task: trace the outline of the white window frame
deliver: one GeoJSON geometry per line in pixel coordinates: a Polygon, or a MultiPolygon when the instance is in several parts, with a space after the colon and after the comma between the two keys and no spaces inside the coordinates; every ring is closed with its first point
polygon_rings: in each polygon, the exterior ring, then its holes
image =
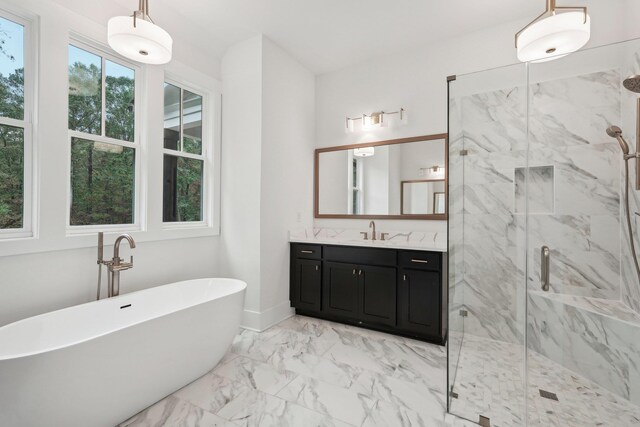
{"type": "Polygon", "coordinates": [[[37,192],[35,186],[38,178],[35,176],[36,166],[34,129],[35,115],[36,84],[37,66],[37,28],[35,24],[35,19],[13,13],[3,8],[0,11],[0,16],[23,26],[24,30],[23,48],[24,68],[24,115],[22,120],[0,117],[0,125],[4,125],[23,129],[23,157],[24,168],[23,173],[23,228],[15,229],[0,229],[0,239],[5,240],[35,237],[37,204],[36,196],[37,192]]]}
{"type": "Polygon", "coordinates": [[[353,206],[355,201],[362,210],[364,201],[363,186],[364,181],[363,176],[364,169],[363,171],[364,162],[362,158],[349,154],[348,159],[348,214],[363,214],[363,212],[354,212],[353,206]],[[356,163],[356,185],[353,184],[353,164],[356,163]],[[354,200],[354,193],[356,194],[357,200],[354,200]]]}
{"type": "MultiPolygon", "coordinates": [[[[97,135],[68,129],[67,181],[66,222],[66,235],[73,235],[94,234],[100,231],[108,232],[131,231],[142,231],[143,217],[142,213],[147,210],[142,205],[142,192],[143,185],[142,158],[146,154],[141,139],[142,123],[141,111],[142,99],[142,70],[139,65],[111,54],[100,46],[89,41],[85,41],[78,37],[71,37],[68,44],[101,57],[102,74],[101,79],[102,100],[101,123],[101,135],[97,135]],[[134,208],[132,224],[79,225],[71,225],[71,205],[72,201],[71,178],[71,142],[73,138],[77,138],[135,149],[134,180],[134,208]],[[120,140],[106,136],[106,60],[134,70],[135,87],[134,92],[135,97],[134,108],[134,142],[120,140]]],[[[67,57],[67,68],[69,61],[67,57]]]]}
{"type": "MultiPolygon", "coordinates": [[[[167,230],[213,227],[214,221],[213,216],[214,164],[213,160],[214,148],[213,125],[212,121],[213,111],[211,100],[211,93],[206,89],[187,83],[183,80],[168,73],[165,73],[164,83],[172,85],[180,89],[179,111],[180,117],[180,144],[182,148],[183,128],[183,95],[185,90],[202,97],[202,155],[198,155],[176,150],[166,149],[162,144],[162,161],[164,165],[164,155],[201,160],[203,164],[201,221],[162,222],[162,229],[167,230]]],[[[164,187],[161,201],[164,202],[164,187]]],[[[160,208],[164,209],[164,203],[160,208]]],[[[164,177],[164,171],[161,176],[164,177]]]]}

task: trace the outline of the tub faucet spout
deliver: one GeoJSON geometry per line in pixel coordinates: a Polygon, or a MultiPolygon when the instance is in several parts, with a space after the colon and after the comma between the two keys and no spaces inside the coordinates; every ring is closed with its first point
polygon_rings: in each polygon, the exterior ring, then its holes
{"type": "Polygon", "coordinates": [[[114,252],[112,260],[108,263],[109,277],[108,296],[111,297],[118,296],[120,287],[120,272],[133,268],[133,256],[131,256],[129,263],[120,258],[119,254],[121,241],[126,239],[132,249],[136,247],[135,240],[128,234],[121,234],[116,240],[114,244],[114,252]]]}

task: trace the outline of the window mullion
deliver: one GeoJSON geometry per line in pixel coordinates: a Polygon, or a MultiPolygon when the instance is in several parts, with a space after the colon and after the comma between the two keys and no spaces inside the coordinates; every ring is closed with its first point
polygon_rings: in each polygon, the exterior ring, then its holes
{"type": "Polygon", "coordinates": [[[106,137],[106,61],[104,57],[101,57],[101,118],[101,136],[106,137]]]}
{"type": "Polygon", "coordinates": [[[2,125],[20,128],[26,128],[28,123],[24,120],[20,120],[6,117],[0,117],[0,125],[2,125]]]}
{"type": "Polygon", "coordinates": [[[180,152],[175,150],[167,149],[163,149],[163,153],[167,155],[192,159],[196,160],[205,161],[206,159],[205,157],[201,155],[193,154],[186,152],[180,152]]]}
{"type": "Polygon", "coordinates": [[[179,119],[180,127],[179,132],[179,136],[180,152],[184,152],[183,142],[184,140],[183,134],[184,128],[184,89],[180,87],[180,92],[179,119]]]}

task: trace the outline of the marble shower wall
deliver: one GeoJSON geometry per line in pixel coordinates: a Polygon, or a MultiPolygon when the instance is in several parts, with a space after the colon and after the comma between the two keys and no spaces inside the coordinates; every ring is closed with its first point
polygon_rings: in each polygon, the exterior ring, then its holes
{"type": "MultiPolygon", "coordinates": [[[[456,292],[464,295],[462,304],[470,313],[464,321],[464,333],[514,343],[523,343],[525,319],[525,276],[530,291],[540,287],[540,247],[545,244],[551,248],[551,292],[581,296],[614,299],[620,299],[620,153],[616,142],[604,133],[608,126],[621,120],[620,71],[616,69],[531,84],[528,101],[526,85],[461,96],[453,100],[460,118],[461,138],[451,138],[450,167],[452,215],[450,219],[452,251],[463,251],[455,256],[455,263],[462,263],[464,275],[455,282],[456,292]],[[528,199],[522,200],[523,194],[516,184],[530,166],[528,199]],[[529,236],[525,235],[526,216],[522,207],[529,202],[529,236]],[[459,155],[460,148],[466,150],[466,156],[459,155]],[[455,206],[462,213],[456,218],[455,206]],[[456,183],[459,168],[460,178],[456,183]]],[[[531,68],[531,77],[535,82],[535,68],[531,68]]]]}
{"type": "MultiPolygon", "coordinates": [[[[530,208],[547,204],[548,188],[540,191],[539,187],[548,185],[530,178],[529,185],[529,207],[528,241],[529,253],[528,284],[530,290],[540,290],[540,247],[547,244],[551,250],[550,267],[552,292],[618,300],[620,296],[620,205],[621,201],[619,184],[621,157],[617,142],[606,135],[605,129],[612,124],[619,123],[621,115],[620,88],[620,73],[617,69],[531,84],[531,105],[529,127],[529,166],[533,168],[543,166],[553,168],[555,184],[554,206],[551,213],[539,214],[530,208]]],[[[531,78],[535,81],[538,68],[545,66],[533,64],[530,69],[531,78]]]]}
{"type": "Polygon", "coordinates": [[[529,295],[528,347],[564,367],[583,376],[623,398],[640,406],[640,343],[638,339],[640,335],[640,315],[617,301],[590,299],[577,296],[553,294],[533,290],[529,295]]]}
{"type": "MultiPolygon", "coordinates": [[[[622,301],[640,314],[640,284],[632,258],[625,214],[623,210],[621,225],[621,249],[622,255],[621,272],[622,276],[621,285],[621,293],[622,301]]],[[[637,147],[636,134],[636,117],[638,113],[637,102],[639,95],[622,88],[622,118],[621,127],[630,146],[630,151],[635,152],[637,147]]],[[[640,191],[635,190],[635,184],[637,175],[634,162],[630,160],[630,207],[632,218],[632,225],[636,244],[636,248],[640,248],[640,235],[638,231],[640,224],[640,217],[633,213],[640,212],[640,191]]],[[[629,63],[624,66],[621,78],[625,78],[631,75],[640,74],[640,50],[632,55],[629,63]]],[[[620,187],[623,195],[625,182],[624,177],[624,170],[622,170],[620,178],[620,187]]]]}

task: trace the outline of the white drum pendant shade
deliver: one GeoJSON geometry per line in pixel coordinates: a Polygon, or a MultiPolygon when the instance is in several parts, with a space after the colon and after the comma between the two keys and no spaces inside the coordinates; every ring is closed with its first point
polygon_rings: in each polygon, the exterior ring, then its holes
{"type": "Polygon", "coordinates": [[[555,14],[534,23],[523,31],[519,36],[517,42],[517,55],[519,60],[523,62],[542,62],[560,58],[580,49],[589,41],[591,24],[590,17],[579,11],[574,11],[555,14]]]}
{"type": "Polygon", "coordinates": [[[108,22],[108,40],[109,44],[115,51],[124,56],[135,61],[148,64],[164,64],[170,62],[172,55],[172,38],[166,31],[151,22],[139,18],[135,20],[135,28],[134,25],[134,18],[130,16],[120,16],[111,18],[108,22]]]}
{"type": "Polygon", "coordinates": [[[353,155],[356,157],[364,158],[366,157],[370,157],[374,156],[375,152],[375,148],[373,147],[366,147],[362,148],[358,148],[354,149],[353,155]]]}

